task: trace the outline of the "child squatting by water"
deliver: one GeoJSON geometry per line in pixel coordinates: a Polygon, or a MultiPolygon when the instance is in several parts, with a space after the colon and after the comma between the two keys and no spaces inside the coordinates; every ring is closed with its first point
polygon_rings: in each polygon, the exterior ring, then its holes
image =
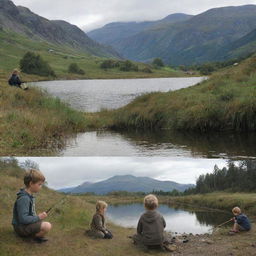
{"type": "Polygon", "coordinates": [[[241,209],[239,207],[235,207],[232,209],[232,213],[233,213],[235,217],[230,220],[234,221],[234,225],[233,228],[230,232],[231,235],[237,233],[241,231],[250,231],[251,229],[251,224],[249,219],[246,215],[242,213],[241,209]]]}

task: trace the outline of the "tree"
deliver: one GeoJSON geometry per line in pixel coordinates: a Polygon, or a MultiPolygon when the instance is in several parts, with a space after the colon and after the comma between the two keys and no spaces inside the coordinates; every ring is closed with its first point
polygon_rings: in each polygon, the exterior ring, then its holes
{"type": "Polygon", "coordinates": [[[101,63],[100,67],[103,69],[109,69],[113,68],[121,66],[120,65],[119,61],[108,59],[110,60],[106,60],[101,63]]]}
{"type": "Polygon", "coordinates": [[[38,163],[35,162],[31,160],[27,159],[26,161],[21,164],[22,168],[27,169],[25,170],[34,169],[39,170],[39,166],[38,163]]]}
{"type": "Polygon", "coordinates": [[[155,58],[152,63],[154,66],[159,67],[164,67],[165,66],[164,63],[161,58],[155,58]]]}
{"type": "Polygon", "coordinates": [[[33,74],[41,76],[50,76],[54,77],[56,76],[53,70],[50,66],[40,55],[36,55],[35,53],[31,52],[27,52],[20,61],[20,67],[22,71],[23,72],[29,74],[33,74]]]}
{"type": "Polygon", "coordinates": [[[80,68],[77,63],[72,63],[69,65],[68,72],[71,73],[83,75],[85,74],[85,71],[80,68]]]}
{"type": "Polygon", "coordinates": [[[136,65],[132,62],[128,60],[127,60],[123,62],[122,62],[120,66],[120,70],[123,71],[136,71],[137,73],[138,69],[138,66],[136,65]]]}

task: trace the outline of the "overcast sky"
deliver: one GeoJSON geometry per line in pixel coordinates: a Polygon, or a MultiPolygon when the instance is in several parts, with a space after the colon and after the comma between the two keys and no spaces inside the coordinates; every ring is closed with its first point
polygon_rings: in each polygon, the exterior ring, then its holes
{"type": "Polygon", "coordinates": [[[211,8],[227,6],[234,6],[250,4],[256,4],[256,0],[181,0],[177,1],[165,0],[98,0],[54,0],[56,1],[48,0],[12,0],[17,5],[21,5],[29,8],[34,12],[49,19],[63,19],[69,22],[77,25],[87,31],[100,27],[108,23],[116,21],[134,21],[155,20],[160,19],[172,13],[177,13],[198,14],[211,8]]]}
{"type": "Polygon", "coordinates": [[[29,159],[39,164],[40,169],[46,177],[49,187],[56,189],[77,186],[86,181],[93,182],[101,181],[116,175],[126,175],[130,174],[135,176],[144,177],[149,177],[161,180],[169,180],[181,183],[195,183],[197,177],[202,174],[213,171],[214,165],[217,164],[220,168],[226,166],[226,161],[221,159],[208,159],[182,158],[143,158],[121,157],[70,157],[63,157],[59,158],[49,157],[41,157],[37,158],[16,158],[21,162],[23,162],[27,159],[29,159]]]}

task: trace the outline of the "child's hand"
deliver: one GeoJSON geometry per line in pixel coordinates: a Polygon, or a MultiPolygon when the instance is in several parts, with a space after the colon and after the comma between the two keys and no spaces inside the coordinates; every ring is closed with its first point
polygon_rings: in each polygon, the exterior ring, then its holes
{"type": "Polygon", "coordinates": [[[234,217],[229,220],[231,221],[235,221],[235,217],[234,217]]]}
{"type": "Polygon", "coordinates": [[[48,215],[46,214],[48,213],[44,212],[42,213],[41,213],[38,215],[40,219],[41,220],[45,219],[48,215]]]}

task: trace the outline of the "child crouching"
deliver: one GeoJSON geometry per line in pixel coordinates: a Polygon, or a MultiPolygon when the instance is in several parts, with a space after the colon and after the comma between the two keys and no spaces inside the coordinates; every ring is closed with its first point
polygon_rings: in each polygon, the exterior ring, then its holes
{"type": "Polygon", "coordinates": [[[235,222],[233,228],[230,232],[230,234],[235,233],[237,233],[241,231],[249,231],[251,228],[251,224],[249,219],[246,215],[242,213],[240,208],[239,207],[235,207],[232,209],[232,213],[233,213],[235,217],[232,220],[235,222]]]}
{"type": "Polygon", "coordinates": [[[12,223],[14,230],[18,236],[23,237],[29,237],[34,238],[35,241],[39,243],[45,242],[48,240],[44,237],[51,229],[51,223],[42,221],[47,217],[47,213],[43,212],[37,215],[35,209],[35,199],[33,195],[34,193],[38,193],[41,189],[45,181],[45,178],[41,172],[36,170],[31,170],[26,172],[24,179],[25,188],[20,190],[17,194],[17,198],[13,210],[13,218],[12,223]]]}

